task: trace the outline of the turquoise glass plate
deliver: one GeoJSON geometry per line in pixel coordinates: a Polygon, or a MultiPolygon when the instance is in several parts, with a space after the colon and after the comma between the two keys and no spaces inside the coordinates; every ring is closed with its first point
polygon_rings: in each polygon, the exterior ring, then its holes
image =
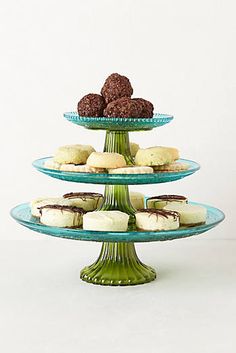
{"type": "Polygon", "coordinates": [[[189,165],[189,169],[187,170],[176,172],[161,172],[150,174],[118,174],[88,173],[68,172],[50,169],[43,166],[46,160],[53,157],[46,157],[34,161],[33,166],[39,171],[54,178],[74,182],[97,184],[124,185],[128,185],[149,184],[169,182],[181,179],[194,173],[200,169],[200,165],[193,161],[184,159],[180,159],[179,162],[185,163],[189,165]]]}
{"type": "Polygon", "coordinates": [[[161,114],[157,113],[151,118],[117,118],[95,117],[83,117],[79,116],[77,112],[68,112],[64,113],[64,117],[69,121],[73,123],[84,127],[90,129],[95,129],[115,131],[129,131],[150,130],[154,128],[162,126],[170,122],[173,118],[173,116],[165,114],[161,114]]]}
{"type": "Polygon", "coordinates": [[[81,229],[76,229],[52,227],[41,224],[37,218],[31,216],[30,206],[27,202],[16,207],[11,210],[11,216],[18,222],[24,226],[34,231],[58,237],[79,240],[103,242],[141,242],[162,241],[182,238],[200,234],[209,230],[221,222],[225,217],[223,212],[216,208],[204,204],[192,203],[194,204],[203,206],[207,208],[207,219],[206,224],[194,227],[182,228],[173,231],[145,232],[143,231],[115,232],[88,231],[81,229]]]}

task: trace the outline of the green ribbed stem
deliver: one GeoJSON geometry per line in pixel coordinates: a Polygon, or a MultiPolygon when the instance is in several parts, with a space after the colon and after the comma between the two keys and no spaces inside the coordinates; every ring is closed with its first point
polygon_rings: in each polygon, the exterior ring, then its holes
{"type": "Polygon", "coordinates": [[[130,202],[128,186],[126,185],[105,185],[104,201],[101,207],[101,210],[119,210],[126,213],[130,215],[129,224],[130,230],[134,228],[135,222],[135,217],[134,215],[136,211],[133,207],[130,202]]]}
{"type": "MultiPolygon", "coordinates": [[[[128,186],[126,185],[105,185],[104,201],[101,210],[119,210],[126,213],[130,215],[129,225],[132,230],[132,227],[135,223],[135,217],[134,215],[136,210],[133,208],[130,202],[128,186]]],[[[125,157],[127,165],[133,165],[133,159],[130,152],[129,135],[127,131],[107,131],[105,141],[104,152],[116,152],[121,154],[125,157]]]]}
{"type": "Polygon", "coordinates": [[[81,279],[87,282],[95,284],[117,286],[134,285],[148,283],[156,278],[155,270],[141,262],[138,258],[133,243],[103,243],[100,255],[96,262],[82,270],[80,275],[81,279]]]}
{"type": "Polygon", "coordinates": [[[128,165],[133,165],[134,161],[131,155],[129,141],[129,135],[127,131],[107,131],[105,141],[104,152],[115,152],[119,153],[123,155],[128,165]]]}
{"type": "MultiPolygon", "coordinates": [[[[156,275],[155,270],[141,262],[138,258],[135,250],[134,243],[103,243],[101,251],[97,261],[91,265],[84,268],[81,272],[81,279],[87,282],[95,284],[116,286],[117,285],[133,285],[146,283],[155,279],[156,275]]],[[[104,201],[101,210],[119,210],[130,215],[129,230],[133,230],[135,223],[135,211],[130,202],[128,186],[126,185],[105,185],[104,201]]],[[[133,165],[133,159],[130,152],[128,132],[122,131],[107,131],[104,149],[105,152],[116,152],[124,155],[127,165],[133,165]]]]}

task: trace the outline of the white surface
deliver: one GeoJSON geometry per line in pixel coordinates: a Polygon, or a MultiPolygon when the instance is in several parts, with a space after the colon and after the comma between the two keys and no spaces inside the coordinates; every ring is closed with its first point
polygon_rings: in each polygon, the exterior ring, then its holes
{"type": "Polygon", "coordinates": [[[118,0],[81,1],[77,0],[58,1],[54,0],[2,0],[0,6],[1,62],[0,66],[1,162],[1,239],[13,239],[0,242],[0,282],[1,328],[0,351],[6,353],[75,353],[105,352],[212,353],[234,353],[236,349],[235,334],[235,258],[236,242],[228,239],[235,239],[235,148],[235,82],[236,64],[235,39],[236,29],[234,0],[177,0],[118,0]],[[148,195],[167,193],[182,194],[193,200],[217,206],[226,212],[226,221],[203,238],[168,243],[143,245],[139,247],[140,258],[160,269],[160,279],[150,284],[133,288],[109,288],[95,287],[79,281],[79,270],[97,257],[98,245],[40,237],[18,226],[9,216],[9,209],[15,205],[42,196],[58,196],[71,191],[104,191],[101,186],[71,184],[47,177],[33,170],[31,164],[34,159],[52,154],[58,146],[73,143],[92,144],[99,150],[103,149],[104,132],[89,131],[69,123],[62,116],[63,112],[75,109],[78,100],[87,92],[98,92],[106,77],[113,71],[130,76],[136,95],[152,100],[156,111],[173,114],[175,118],[171,124],[149,132],[131,133],[131,139],[142,146],[163,145],[179,147],[182,157],[195,160],[201,164],[202,169],[191,177],[172,183],[131,188],[148,195]]]}
{"type": "MultiPolygon", "coordinates": [[[[211,240],[203,236],[179,241],[138,245],[137,248],[140,259],[158,269],[158,279],[151,283],[134,287],[105,287],[88,284],[79,280],[79,270],[95,260],[100,249],[100,244],[71,241],[46,237],[38,237],[36,233],[31,233],[36,238],[25,241],[0,241],[0,286],[1,300],[0,304],[1,344],[1,351],[5,353],[75,353],[79,352],[88,353],[98,352],[109,353],[142,353],[146,351],[150,353],[180,353],[184,352],[195,353],[234,353],[236,346],[235,330],[236,308],[236,255],[236,241],[211,240]]],[[[24,230],[30,237],[30,231],[24,230]]],[[[21,232],[18,226],[19,238],[21,232]]]]}

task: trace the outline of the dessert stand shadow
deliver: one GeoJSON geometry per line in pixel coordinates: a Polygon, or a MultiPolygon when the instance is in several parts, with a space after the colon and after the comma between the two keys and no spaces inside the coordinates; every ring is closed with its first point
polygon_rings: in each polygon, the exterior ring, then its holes
{"type": "MultiPolygon", "coordinates": [[[[141,262],[138,257],[134,246],[135,242],[163,241],[187,237],[205,232],[214,227],[224,219],[224,214],[219,210],[210,206],[204,205],[207,209],[207,222],[203,225],[186,228],[182,227],[173,231],[161,231],[155,232],[135,230],[135,210],[130,203],[128,185],[143,184],[150,184],[168,182],[183,178],[196,172],[200,167],[196,162],[185,160],[179,160],[186,162],[189,166],[188,170],[177,172],[169,172],[149,174],[102,174],[66,172],[45,168],[44,163],[47,158],[36,160],[33,164],[36,169],[52,177],[68,181],[98,184],[105,184],[104,200],[100,210],[119,210],[130,215],[129,227],[127,232],[112,232],[88,231],[81,229],[75,229],[51,227],[41,224],[37,218],[31,216],[29,204],[22,204],[12,209],[11,214],[14,219],[21,224],[37,232],[59,237],[71,239],[103,242],[99,257],[93,264],[82,269],[80,276],[82,280],[90,283],[104,285],[133,285],[147,283],[157,278],[155,270],[141,262]]],[[[156,113],[153,118],[126,118],[94,118],[81,117],[73,112],[64,114],[67,120],[90,129],[99,129],[106,130],[104,152],[116,152],[124,155],[128,165],[133,165],[133,159],[130,152],[128,131],[140,131],[149,130],[168,123],[172,120],[171,116],[156,113]]]]}

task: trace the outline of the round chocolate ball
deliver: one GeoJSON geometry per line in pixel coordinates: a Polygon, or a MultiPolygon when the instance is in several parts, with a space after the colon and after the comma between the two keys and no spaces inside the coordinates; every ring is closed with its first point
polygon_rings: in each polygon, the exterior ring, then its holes
{"type": "Polygon", "coordinates": [[[133,98],[132,100],[136,102],[138,104],[139,110],[139,117],[142,118],[149,118],[153,117],[153,112],[154,108],[153,104],[149,101],[146,100],[142,98],[133,98]]]}
{"type": "Polygon", "coordinates": [[[105,117],[111,117],[130,118],[137,118],[139,115],[139,108],[137,102],[136,102],[130,98],[126,97],[121,98],[114,101],[110,102],[104,110],[104,113],[103,113],[105,117]]]}
{"type": "Polygon", "coordinates": [[[98,94],[94,94],[90,93],[90,94],[84,96],[78,103],[78,108],[77,106],[78,113],[80,116],[89,117],[102,117],[103,115],[103,111],[106,105],[105,102],[104,98],[100,95],[98,94]]]}
{"type": "Polygon", "coordinates": [[[130,97],[133,93],[133,89],[130,82],[128,78],[117,73],[112,73],[106,80],[101,90],[101,93],[105,100],[107,104],[113,101],[123,97],[130,97]]]}

